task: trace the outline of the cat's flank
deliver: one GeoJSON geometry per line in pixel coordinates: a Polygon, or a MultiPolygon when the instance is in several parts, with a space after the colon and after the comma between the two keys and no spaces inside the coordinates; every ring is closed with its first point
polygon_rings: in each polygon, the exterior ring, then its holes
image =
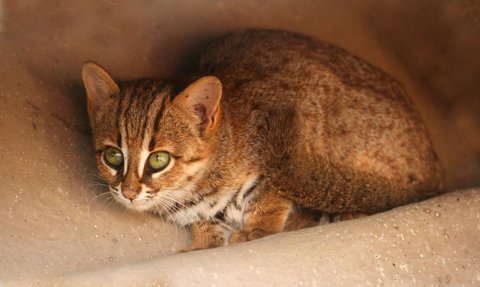
{"type": "Polygon", "coordinates": [[[115,82],[107,72],[94,63],[85,63],[82,74],[87,93],[89,115],[93,133],[97,162],[101,175],[108,183],[113,196],[121,203],[132,210],[157,212],[179,225],[191,227],[193,239],[189,250],[213,247],[257,238],[296,226],[309,225],[304,211],[317,211],[346,218],[359,213],[370,214],[424,198],[441,191],[442,172],[423,123],[401,85],[379,69],[335,46],[306,36],[283,31],[261,30],[247,30],[230,34],[213,44],[200,59],[199,76],[180,81],[142,80],[115,82]]]}

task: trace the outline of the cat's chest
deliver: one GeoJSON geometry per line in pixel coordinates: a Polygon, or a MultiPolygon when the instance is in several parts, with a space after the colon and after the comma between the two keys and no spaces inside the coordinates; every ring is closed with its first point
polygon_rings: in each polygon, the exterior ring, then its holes
{"type": "Polygon", "coordinates": [[[213,221],[225,224],[233,228],[239,228],[243,225],[250,206],[250,203],[258,192],[257,187],[257,177],[252,177],[246,181],[240,186],[236,188],[224,188],[223,190],[219,190],[217,194],[203,198],[199,201],[186,207],[174,213],[172,218],[177,224],[184,225],[188,225],[200,221],[213,221]]]}

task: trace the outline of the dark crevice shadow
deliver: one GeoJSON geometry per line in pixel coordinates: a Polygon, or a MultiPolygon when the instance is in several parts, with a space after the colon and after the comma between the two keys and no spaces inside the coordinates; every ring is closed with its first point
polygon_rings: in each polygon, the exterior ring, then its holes
{"type": "MultiPolygon", "coordinates": [[[[178,44],[182,47],[180,51],[176,53],[177,56],[174,65],[169,67],[170,68],[166,76],[165,72],[155,71],[157,75],[165,76],[167,78],[183,78],[193,74],[197,74],[198,70],[200,57],[215,40],[218,39],[226,33],[224,32],[215,32],[207,33],[208,32],[193,36],[185,43],[185,40],[179,40],[180,44],[178,44]]],[[[169,57],[163,51],[171,51],[171,48],[165,48],[169,44],[163,41],[153,45],[152,53],[149,57],[155,67],[162,67],[164,57],[169,57]]]]}

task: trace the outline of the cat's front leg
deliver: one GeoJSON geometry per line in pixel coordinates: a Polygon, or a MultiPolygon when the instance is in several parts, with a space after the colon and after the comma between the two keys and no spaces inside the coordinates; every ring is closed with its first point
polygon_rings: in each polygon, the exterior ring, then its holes
{"type": "Polygon", "coordinates": [[[289,200],[279,197],[275,192],[263,192],[254,201],[245,215],[245,226],[240,230],[233,233],[229,241],[230,243],[234,243],[253,240],[272,234],[284,231],[285,225],[290,213],[293,209],[293,203],[289,200]]]}
{"type": "Polygon", "coordinates": [[[192,223],[191,228],[192,243],[186,248],[180,250],[180,252],[186,252],[201,249],[213,248],[216,247],[226,245],[229,234],[229,232],[226,228],[219,224],[213,221],[200,221],[202,222],[192,223]]]}

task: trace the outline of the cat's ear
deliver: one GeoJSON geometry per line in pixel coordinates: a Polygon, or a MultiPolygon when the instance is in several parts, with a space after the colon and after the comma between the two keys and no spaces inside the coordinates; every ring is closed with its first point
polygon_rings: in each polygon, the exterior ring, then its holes
{"type": "Polygon", "coordinates": [[[113,95],[119,92],[119,89],[117,85],[108,73],[102,68],[98,65],[92,62],[88,62],[83,65],[82,70],[82,77],[83,81],[87,94],[88,111],[91,117],[93,116],[96,110],[105,103],[106,100],[113,95]]]}
{"type": "Polygon", "coordinates": [[[214,130],[218,125],[220,118],[220,101],[222,94],[222,86],[220,80],[213,76],[205,76],[191,84],[182,92],[174,98],[173,103],[176,106],[193,115],[197,120],[202,133],[214,130]]]}

